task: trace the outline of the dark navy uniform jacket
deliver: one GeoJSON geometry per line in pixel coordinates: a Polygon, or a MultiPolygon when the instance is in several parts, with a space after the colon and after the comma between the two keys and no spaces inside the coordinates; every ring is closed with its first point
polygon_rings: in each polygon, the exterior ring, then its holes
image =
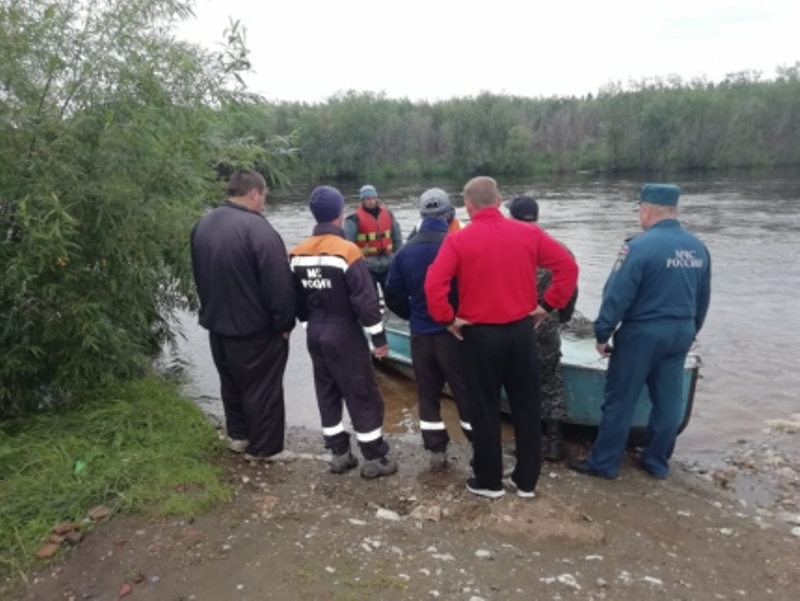
{"type": "Polygon", "coordinates": [[[708,310],[710,297],[711,263],[709,252],[700,240],[682,228],[677,219],[667,219],[656,223],[642,234],[630,240],[622,247],[604,289],[602,304],[594,328],[597,342],[606,343],[621,322],[634,322],[661,319],[694,319],[696,334],[702,327],[708,310]]]}
{"type": "Polygon", "coordinates": [[[295,322],[295,290],[293,277],[287,259],[286,248],[280,236],[261,214],[231,202],[226,202],[200,219],[191,232],[191,252],[193,271],[200,302],[199,321],[202,326],[215,334],[232,337],[246,337],[264,332],[283,333],[293,329],[295,322]]]}
{"type": "MultiPolygon", "coordinates": [[[[436,218],[426,218],[421,223],[419,229],[415,234],[394,257],[386,282],[385,299],[388,307],[401,318],[409,320],[409,326],[412,334],[432,334],[446,331],[446,327],[432,319],[428,312],[424,288],[425,279],[428,268],[435,259],[444,240],[448,233],[448,225],[444,220],[436,218]]],[[[457,287],[451,284],[450,303],[457,310],[457,287]]]]}
{"type": "Polygon", "coordinates": [[[361,251],[354,243],[345,240],[343,229],[331,224],[317,224],[312,236],[291,250],[290,263],[295,278],[298,300],[297,315],[301,322],[334,323],[354,325],[359,323],[370,334],[373,345],[379,347],[387,344],[376,290],[361,251]]]}

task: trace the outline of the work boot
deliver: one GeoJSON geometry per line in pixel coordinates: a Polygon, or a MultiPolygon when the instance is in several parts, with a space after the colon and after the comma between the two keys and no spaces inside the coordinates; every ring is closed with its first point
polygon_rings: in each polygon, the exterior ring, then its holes
{"type": "Polygon", "coordinates": [[[547,444],[545,452],[545,459],[548,461],[560,461],[564,458],[566,454],[562,431],[561,423],[556,420],[547,420],[545,426],[545,430],[547,438],[547,444]]]}
{"type": "Polygon", "coordinates": [[[433,471],[442,471],[446,469],[447,465],[447,459],[446,455],[444,451],[435,451],[431,452],[429,460],[429,469],[433,471]]]}
{"type": "Polygon", "coordinates": [[[391,475],[397,472],[398,466],[396,462],[386,457],[382,457],[377,459],[367,460],[361,468],[361,475],[363,478],[370,479],[391,475]]]}
{"type": "Polygon", "coordinates": [[[358,466],[358,461],[349,448],[345,452],[337,455],[334,455],[330,463],[330,471],[335,474],[342,474],[358,466]]]}

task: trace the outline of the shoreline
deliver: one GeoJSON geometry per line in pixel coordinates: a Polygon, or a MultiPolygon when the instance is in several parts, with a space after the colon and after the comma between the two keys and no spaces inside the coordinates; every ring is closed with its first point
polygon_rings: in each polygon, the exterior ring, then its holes
{"type": "Polygon", "coordinates": [[[518,499],[510,490],[498,501],[481,500],[464,491],[469,451],[464,443],[451,444],[453,460],[446,472],[431,473],[421,444],[389,439],[401,469],[396,476],[365,482],[355,471],[338,477],[327,472],[320,436],[304,428],[287,429],[287,448],[295,453],[293,462],[253,465],[230,453],[220,459],[227,481],[235,488],[234,499],[193,520],[170,518],[151,520],[142,515],[124,516],[100,527],[55,567],[41,568],[19,599],[109,598],[128,586],[133,598],[152,599],[379,599],[479,599],[558,598],[559,593],[582,599],[713,599],[748,598],[793,599],[800,582],[799,540],[777,519],[762,515],[686,467],[677,465],[669,480],[656,482],[637,470],[628,455],[620,478],[613,482],[577,475],[560,465],[545,465],[535,500],[518,499]]]}

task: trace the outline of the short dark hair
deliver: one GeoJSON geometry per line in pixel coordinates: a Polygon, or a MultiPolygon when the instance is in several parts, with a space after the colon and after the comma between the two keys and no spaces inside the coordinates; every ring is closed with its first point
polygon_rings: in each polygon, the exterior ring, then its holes
{"type": "Polygon", "coordinates": [[[229,198],[236,198],[243,197],[250,193],[254,188],[260,192],[264,192],[266,188],[266,182],[264,177],[258,172],[251,170],[239,170],[232,175],[228,183],[227,191],[229,198]]]}

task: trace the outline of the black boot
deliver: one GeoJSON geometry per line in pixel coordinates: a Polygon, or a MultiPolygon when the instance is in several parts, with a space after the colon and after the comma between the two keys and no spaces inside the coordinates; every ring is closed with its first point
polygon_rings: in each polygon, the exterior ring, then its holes
{"type": "Polygon", "coordinates": [[[548,461],[558,461],[563,460],[566,454],[561,425],[560,421],[554,420],[547,420],[545,424],[545,431],[547,438],[547,444],[545,452],[545,459],[548,461]]]}

